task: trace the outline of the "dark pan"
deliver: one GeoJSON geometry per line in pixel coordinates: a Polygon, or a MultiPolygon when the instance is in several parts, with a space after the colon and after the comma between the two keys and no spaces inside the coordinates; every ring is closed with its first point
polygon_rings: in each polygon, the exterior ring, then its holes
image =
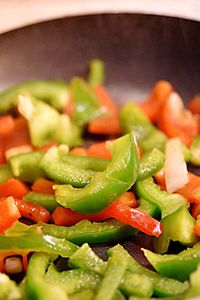
{"type": "MultiPolygon", "coordinates": [[[[97,15],[71,17],[50,21],[30,26],[6,33],[0,36],[0,88],[4,88],[17,82],[30,79],[64,78],[68,80],[75,75],[85,73],[87,62],[96,57],[105,61],[106,65],[107,85],[113,97],[119,104],[128,99],[141,100],[149,92],[156,81],[160,79],[165,79],[170,81],[186,102],[196,93],[200,92],[200,61],[199,57],[200,41],[200,23],[193,21],[169,17],[134,14],[105,14],[97,15]]],[[[137,237],[134,244],[131,240],[125,243],[129,250],[141,260],[141,255],[138,251],[138,244],[145,243],[149,247],[149,240],[137,237]]],[[[96,251],[105,253],[106,246],[96,247],[96,251]]]]}

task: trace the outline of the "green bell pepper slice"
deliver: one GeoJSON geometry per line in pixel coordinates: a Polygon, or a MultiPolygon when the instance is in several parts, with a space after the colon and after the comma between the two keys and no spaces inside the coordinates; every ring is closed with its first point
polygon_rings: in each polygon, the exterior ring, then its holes
{"type": "Polygon", "coordinates": [[[180,281],[184,281],[188,279],[190,274],[197,268],[197,266],[200,262],[200,243],[197,243],[193,248],[189,248],[183,251],[176,255],[172,254],[165,254],[163,255],[154,253],[148,250],[144,249],[143,250],[145,256],[152,265],[161,275],[169,277],[174,278],[180,281]]]}
{"type": "Polygon", "coordinates": [[[160,254],[167,253],[170,242],[170,240],[175,241],[177,241],[184,245],[189,246],[195,245],[194,244],[198,241],[197,237],[194,232],[195,220],[191,215],[188,210],[185,206],[183,206],[173,213],[165,217],[161,222],[163,225],[164,230],[163,231],[161,235],[157,238],[153,240],[154,244],[154,250],[158,253],[162,253],[160,254]]]}
{"type": "Polygon", "coordinates": [[[57,109],[62,111],[66,106],[68,99],[68,88],[66,82],[59,80],[35,80],[31,81],[26,81],[22,83],[15,85],[0,93],[0,112],[3,113],[7,112],[12,109],[15,103],[16,98],[18,94],[29,94],[32,96],[45,101],[57,109]]]}
{"type": "Polygon", "coordinates": [[[94,291],[91,289],[84,289],[79,292],[73,294],[69,296],[69,300],[93,300],[95,295],[94,291]]]}
{"type": "Polygon", "coordinates": [[[14,176],[19,179],[26,182],[34,182],[37,178],[41,177],[45,177],[45,173],[44,172],[39,166],[39,164],[44,154],[44,152],[35,151],[33,152],[26,153],[15,155],[17,156],[12,156],[9,160],[9,164],[11,169],[14,176]]]}
{"type": "Polygon", "coordinates": [[[55,190],[56,201],[63,206],[84,213],[94,213],[104,209],[132,186],[137,178],[139,161],[136,142],[133,133],[120,137],[111,144],[113,157],[112,161],[105,170],[96,174],[87,186],[81,189],[76,189],[69,185],[54,185],[55,190]]]}
{"type": "Polygon", "coordinates": [[[62,226],[52,225],[54,224],[39,223],[39,227],[40,226],[44,234],[52,235],[58,238],[65,239],[79,245],[86,242],[91,244],[110,243],[116,241],[122,240],[127,237],[132,236],[138,231],[131,226],[126,225],[118,221],[112,219],[107,221],[101,222],[91,222],[87,220],[83,220],[73,226],[68,227],[62,226]]]}
{"type": "Polygon", "coordinates": [[[11,170],[9,166],[10,165],[4,164],[6,165],[0,165],[0,184],[5,182],[9,179],[13,177],[13,175],[11,170]]]}
{"type": "Polygon", "coordinates": [[[89,68],[88,82],[93,86],[98,85],[103,85],[105,80],[105,66],[103,61],[98,59],[94,59],[90,61],[89,68]]]}
{"type": "Polygon", "coordinates": [[[136,182],[135,189],[137,195],[142,198],[158,206],[160,210],[162,218],[164,218],[178,210],[179,208],[186,205],[186,200],[181,195],[177,194],[171,194],[165,191],[162,191],[159,186],[154,182],[153,178],[150,177],[143,180],[139,181],[136,182]]]}
{"type": "Polygon", "coordinates": [[[81,126],[83,126],[87,124],[90,120],[96,117],[99,113],[99,106],[98,100],[92,88],[87,82],[82,79],[78,77],[74,77],[76,78],[73,78],[70,84],[70,90],[72,97],[74,105],[73,121],[77,124],[81,126]]]}
{"type": "Polygon", "coordinates": [[[128,258],[128,269],[126,269],[134,274],[140,274],[144,276],[144,275],[148,277],[153,286],[153,295],[160,297],[165,297],[176,296],[176,297],[180,294],[184,293],[188,288],[189,287],[188,282],[183,282],[183,283],[171,278],[164,277],[155,272],[148,269],[139,264],[133,257],[129,255],[127,251],[120,245],[118,245],[111,248],[108,251],[108,255],[112,255],[116,252],[120,252],[127,260],[128,258]]]}
{"type": "Polygon", "coordinates": [[[196,166],[200,166],[200,135],[199,135],[195,137],[190,148],[191,154],[191,163],[196,166]]]}
{"type": "Polygon", "coordinates": [[[119,253],[114,253],[108,260],[107,267],[104,273],[104,276],[101,282],[97,293],[94,299],[95,300],[102,300],[106,299],[108,300],[112,300],[113,297],[119,286],[127,267],[128,260],[124,259],[124,256],[119,253]]]}
{"type": "Polygon", "coordinates": [[[142,180],[148,177],[152,176],[156,173],[164,166],[165,156],[161,151],[156,148],[154,148],[150,153],[144,154],[144,155],[141,160],[139,166],[139,170],[137,178],[137,180],[142,180]]]}
{"type": "Polygon", "coordinates": [[[21,229],[19,227],[19,231],[16,230],[14,234],[11,230],[10,235],[0,235],[0,252],[13,251],[19,252],[20,251],[25,251],[32,252],[30,251],[40,252],[40,251],[52,254],[60,255],[64,257],[70,257],[78,248],[77,246],[66,240],[42,233],[39,227],[34,226],[34,228],[24,228],[24,232],[20,233],[21,229]]]}
{"type": "Polygon", "coordinates": [[[31,258],[28,265],[27,274],[25,282],[25,290],[29,299],[32,300],[38,299],[39,300],[43,300],[47,299],[52,300],[57,300],[58,298],[61,300],[68,300],[68,298],[66,292],[59,286],[54,283],[53,285],[49,284],[45,278],[45,273],[51,261],[55,259],[55,257],[50,256],[45,253],[35,253],[31,258]]]}
{"type": "MultiPolygon", "coordinates": [[[[57,147],[53,147],[49,149],[43,157],[40,162],[40,166],[45,173],[47,174],[48,178],[50,178],[58,182],[63,183],[71,184],[73,186],[78,188],[83,187],[89,183],[92,179],[96,173],[95,171],[82,169],[65,161],[64,160],[63,162],[61,157],[60,152],[64,152],[62,150],[63,146],[57,147]]],[[[56,199],[57,201],[57,196],[56,199]]]]}
{"type": "Polygon", "coordinates": [[[139,202],[139,204],[138,209],[139,209],[146,212],[148,214],[153,217],[157,219],[160,219],[160,210],[158,206],[146,200],[141,198],[138,202],[139,202]]]}
{"type": "Polygon", "coordinates": [[[66,271],[58,272],[53,264],[51,264],[48,269],[46,273],[45,278],[46,282],[53,285],[55,284],[62,288],[68,295],[70,295],[77,292],[82,290],[83,289],[91,289],[95,291],[97,290],[102,279],[102,277],[98,274],[94,272],[80,269],[70,270],[66,271]]]}
{"type": "Polygon", "coordinates": [[[24,199],[25,201],[35,203],[44,207],[50,212],[52,213],[55,209],[58,205],[59,206],[57,202],[56,203],[55,195],[53,194],[46,194],[34,192],[30,192],[25,196],[23,197],[23,201],[24,199]]]}
{"type": "Polygon", "coordinates": [[[147,117],[141,109],[135,104],[131,102],[128,102],[121,108],[120,113],[120,122],[122,130],[123,133],[127,133],[131,131],[134,131],[138,142],[143,151],[144,152],[148,152],[155,148],[157,148],[162,151],[164,151],[164,149],[167,138],[163,133],[154,126],[151,123],[147,117]]]}

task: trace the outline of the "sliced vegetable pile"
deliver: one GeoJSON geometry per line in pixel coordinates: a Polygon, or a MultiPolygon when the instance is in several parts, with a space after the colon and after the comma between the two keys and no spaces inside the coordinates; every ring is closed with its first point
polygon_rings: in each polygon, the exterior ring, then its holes
{"type": "Polygon", "coordinates": [[[91,61],[88,81],[76,76],[68,85],[63,81],[31,81],[18,84],[0,93],[0,273],[0,299],[55,300],[77,300],[129,300],[161,298],[172,299],[189,299],[200,294],[200,209],[200,176],[188,171],[188,164],[200,167],[200,97],[196,96],[189,102],[188,109],[184,107],[182,100],[169,82],[165,81],[157,82],[148,98],[141,103],[128,102],[119,108],[109,95],[104,86],[104,63],[98,59],[91,61]],[[139,231],[152,237],[153,252],[148,249],[143,249],[145,256],[156,271],[152,271],[140,265],[120,244],[108,249],[108,258],[105,262],[92,251],[91,244],[114,243],[133,236],[139,231]],[[23,280],[17,284],[12,278],[17,274],[25,274],[23,280]],[[174,241],[180,250],[178,254],[172,251],[174,241]],[[86,137],[90,136],[94,143],[86,145],[86,137]]]}

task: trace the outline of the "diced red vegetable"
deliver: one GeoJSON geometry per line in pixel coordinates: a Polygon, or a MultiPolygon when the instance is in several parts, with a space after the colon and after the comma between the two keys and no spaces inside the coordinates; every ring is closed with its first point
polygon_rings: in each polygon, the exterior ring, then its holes
{"type": "Polygon", "coordinates": [[[29,191],[28,187],[22,182],[19,180],[14,178],[10,178],[5,182],[1,184],[0,185],[0,197],[5,197],[12,196],[18,198],[18,197],[21,198],[26,195],[29,191]]]}
{"type": "Polygon", "coordinates": [[[194,137],[198,134],[198,122],[194,115],[188,110],[184,109],[183,103],[180,97],[175,93],[171,93],[164,105],[160,113],[160,118],[159,116],[158,125],[159,127],[167,136],[171,138],[175,137],[179,137],[183,143],[187,146],[190,146],[194,137]]]}
{"type": "Polygon", "coordinates": [[[41,222],[49,222],[50,220],[50,214],[43,206],[30,202],[25,201],[21,199],[15,198],[14,199],[16,204],[22,216],[35,222],[36,223],[41,222]]]}
{"type": "Polygon", "coordinates": [[[194,175],[196,174],[189,173],[189,182],[182,188],[177,190],[176,192],[184,196],[189,202],[194,203],[200,203],[200,176],[194,175]]]}
{"type": "Polygon", "coordinates": [[[15,124],[13,117],[10,115],[7,115],[0,117],[0,137],[4,137],[3,138],[8,135],[14,130],[15,124]]]}
{"type": "Polygon", "coordinates": [[[105,115],[99,116],[99,117],[95,119],[90,121],[88,125],[88,130],[90,133],[97,134],[109,135],[112,134],[119,134],[120,132],[119,111],[118,107],[116,104],[111,98],[103,86],[98,85],[94,87],[94,88],[103,112],[105,112],[105,115]]]}
{"type": "Polygon", "coordinates": [[[106,142],[98,142],[100,143],[95,143],[90,146],[87,150],[87,155],[90,156],[100,157],[103,158],[112,159],[112,157],[106,146],[106,142]]]}
{"type": "Polygon", "coordinates": [[[87,156],[87,150],[85,148],[81,147],[76,147],[70,150],[70,154],[78,155],[87,156]]]}
{"type": "Polygon", "coordinates": [[[31,188],[34,192],[48,194],[54,194],[53,185],[56,184],[52,181],[48,180],[44,178],[38,178],[33,184],[31,188]]]}
{"type": "Polygon", "coordinates": [[[4,233],[4,231],[12,226],[14,222],[16,222],[21,216],[20,212],[17,206],[13,197],[8,197],[6,198],[1,198],[0,201],[0,234],[4,233]]]}
{"type": "Polygon", "coordinates": [[[163,81],[165,80],[161,81],[158,81],[155,85],[148,99],[145,101],[139,104],[140,107],[152,122],[154,122],[158,120],[161,108],[165,103],[166,100],[169,95],[173,90],[173,88],[171,84],[167,81],[163,81]]]}

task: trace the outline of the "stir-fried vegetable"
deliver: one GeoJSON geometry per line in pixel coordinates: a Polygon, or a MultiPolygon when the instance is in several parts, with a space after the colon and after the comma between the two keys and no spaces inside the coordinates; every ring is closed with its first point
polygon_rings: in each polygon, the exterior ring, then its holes
{"type": "Polygon", "coordinates": [[[149,97],[139,104],[131,101],[119,107],[104,86],[105,77],[104,64],[101,60],[93,59],[90,64],[88,80],[75,76],[68,85],[63,81],[29,81],[14,86],[0,93],[0,174],[0,273],[0,300],[53,300],[59,298],[63,300],[129,300],[165,298],[170,299],[185,299],[200,295],[199,281],[200,247],[198,241],[200,234],[200,176],[188,170],[188,163],[198,167],[200,163],[200,123],[199,96],[194,97],[189,104],[189,111],[184,106],[182,100],[169,81],[160,81],[155,84],[149,97]],[[139,264],[121,245],[110,246],[119,242],[136,237],[140,231],[141,236],[148,235],[152,246],[144,250],[145,256],[158,272],[151,271],[139,264]],[[90,245],[109,243],[108,258],[103,261],[92,249],[90,245]],[[10,278],[13,274],[25,279],[19,284],[14,282],[10,278]],[[173,243],[178,245],[179,252],[173,243]]]}

